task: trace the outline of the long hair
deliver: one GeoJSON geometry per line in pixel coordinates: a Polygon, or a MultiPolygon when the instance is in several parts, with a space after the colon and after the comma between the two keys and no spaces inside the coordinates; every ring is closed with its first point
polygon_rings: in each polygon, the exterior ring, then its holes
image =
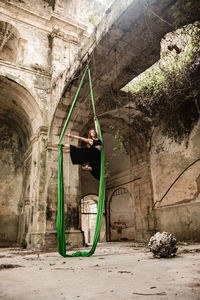
{"type": "MultiPolygon", "coordinates": [[[[96,139],[97,137],[97,133],[95,129],[90,129],[88,133],[88,139],[92,139],[91,132],[93,130],[94,130],[96,134],[96,139]]],[[[92,146],[89,144],[87,144],[87,147],[89,148],[92,146]]]]}

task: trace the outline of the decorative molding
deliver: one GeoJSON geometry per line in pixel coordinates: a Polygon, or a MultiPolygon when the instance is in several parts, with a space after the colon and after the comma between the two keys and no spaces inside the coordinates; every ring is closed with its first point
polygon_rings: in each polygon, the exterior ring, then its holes
{"type": "Polygon", "coordinates": [[[73,36],[74,35],[64,33],[57,24],[53,27],[53,29],[50,35],[52,39],[56,37],[63,40],[63,41],[75,44],[75,45],[79,45],[80,44],[77,37],[73,36]]]}
{"type": "Polygon", "coordinates": [[[37,142],[40,136],[43,135],[47,136],[48,131],[48,127],[46,126],[40,126],[35,134],[31,140],[29,147],[28,147],[23,156],[24,163],[32,154],[32,148],[34,143],[37,142]]]}
{"type": "Polygon", "coordinates": [[[15,63],[13,63],[0,59],[0,66],[3,66],[8,67],[8,68],[17,70],[33,74],[35,75],[36,74],[42,76],[42,77],[51,78],[51,74],[43,72],[36,70],[31,69],[33,68],[29,68],[19,64],[15,63]]]}
{"type": "MultiPolygon", "coordinates": [[[[45,13],[41,13],[41,11],[39,11],[33,8],[35,6],[29,7],[24,5],[24,3],[23,2],[23,6],[19,4],[19,5],[14,2],[10,1],[6,3],[0,1],[0,7],[4,10],[0,13],[3,15],[7,18],[9,18],[16,22],[16,14],[17,16],[17,21],[50,33],[52,31],[52,27],[56,24],[62,27],[66,27],[68,25],[69,29],[77,34],[79,34],[83,35],[86,30],[87,30],[87,26],[84,24],[80,22],[76,21],[69,17],[64,17],[52,11],[49,14],[45,13]],[[20,15],[20,10],[23,14],[24,15],[20,15]],[[9,12],[8,10],[9,7],[9,12]]],[[[66,30],[67,33],[70,30],[66,30]]]]}

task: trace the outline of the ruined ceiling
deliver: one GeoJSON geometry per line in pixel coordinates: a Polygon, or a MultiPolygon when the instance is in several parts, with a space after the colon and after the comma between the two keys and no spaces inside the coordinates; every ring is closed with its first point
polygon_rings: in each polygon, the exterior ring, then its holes
{"type": "MultiPolygon", "coordinates": [[[[79,54],[81,61],[76,59],[75,64],[78,67],[76,72],[67,74],[65,91],[62,100],[63,105],[69,107],[72,101],[73,93],[69,94],[69,90],[76,90],[80,81],[81,75],[80,70],[83,70],[88,62],[90,66],[93,79],[93,88],[96,102],[100,107],[104,100],[105,96],[111,99],[113,95],[117,94],[121,88],[160,59],[160,41],[166,33],[175,30],[176,26],[176,14],[182,4],[182,0],[173,1],[169,0],[165,1],[145,1],[137,0],[124,2],[119,0],[114,2],[110,10],[100,24],[89,41],[86,42],[79,54]],[[79,79],[73,80],[74,77],[79,79]]],[[[91,111],[88,105],[89,90],[87,78],[80,95],[79,100],[82,104],[81,110],[77,108],[76,121],[73,115],[71,121],[76,123],[80,131],[84,127],[84,123],[89,120],[91,111]]],[[[200,11],[193,9],[195,13],[180,12],[184,16],[178,25],[181,26],[199,19],[200,15],[200,11]]],[[[127,113],[130,117],[130,110],[126,107],[117,113],[126,123],[127,113]]],[[[68,110],[66,108],[66,113],[64,118],[60,119],[60,129],[58,125],[58,135],[64,124],[68,110]]],[[[59,115],[60,107],[58,107],[55,117],[59,115]]]]}

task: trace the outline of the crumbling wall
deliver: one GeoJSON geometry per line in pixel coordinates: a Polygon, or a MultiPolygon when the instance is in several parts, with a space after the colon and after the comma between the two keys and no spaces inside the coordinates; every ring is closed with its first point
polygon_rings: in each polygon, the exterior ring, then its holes
{"type": "MultiPolygon", "coordinates": [[[[56,227],[57,180],[51,177],[48,182],[53,183],[51,188],[47,188],[46,175],[46,143],[49,115],[54,96],[51,100],[51,91],[54,87],[54,79],[58,77],[62,71],[68,67],[77,52],[79,45],[79,35],[87,28],[82,24],[54,13],[55,1],[35,0],[34,5],[30,0],[19,1],[0,1],[0,5],[2,12],[0,20],[0,29],[5,28],[1,31],[0,42],[5,41],[2,45],[2,49],[0,75],[2,75],[3,87],[0,91],[0,100],[2,104],[2,110],[0,114],[0,118],[6,119],[8,126],[15,120],[15,125],[23,134],[22,148],[25,153],[23,159],[24,165],[19,174],[10,173],[10,178],[16,186],[16,195],[13,191],[14,186],[8,191],[11,199],[10,206],[16,206],[14,212],[8,208],[9,211],[2,210],[1,219],[7,220],[15,215],[18,217],[0,226],[3,228],[9,225],[13,231],[14,240],[20,241],[25,237],[29,246],[38,247],[45,245],[56,246],[56,227]],[[7,27],[14,36],[13,56],[9,55],[8,49],[13,38],[4,40],[7,27]],[[47,201],[47,193],[50,193],[47,201]],[[6,118],[6,113],[10,115],[6,118]]],[[[8,187],[3,179],[2,183],[4,187],[0,191],[1,198],[4,203],[8,187]]],[[[80,223],[75,213],[73,219],[74,228],[80,227],[80,223]]],[[[12,156],[16,155],[16,150],[14,155],[6,158],[4,153],[3,159],[11,164],[12,156]]],[[[57,173],[57,156],[56,165],[49,159],[50,169],[55,167],[57,173]]],[[[76,191],[68,191],[68,196],[76,197],[76,191]]],[[[68,209],[68,216],[75,210],[74,207],[68,209]]],[[[4,147],[1,139],[0,147],[4,147]]]]}
{"type": "MultiPolygon", "coordinates": [[[[63,152],[63,170],[64,192],[65,213],[66,236],[66,241],[67,247],[79,247],[83,245],[83,232],[81,232],[81,198],[80,191],[78,166],[72,165],[69,152],[63,152]]],[[[46,221],[45,244],[46,247],[56,247],[57,243],[57,232],[56,228],[57,210],[58,189],[57,185],[58,181],[58,150],[47,147],[47,157],[48,163],[46,171],[47,178],[46,185],[47,194],[46,207],[46,221]]]]}
{"type": "Polygon", "coordinates": [[[131,195],[127,189],[118,187],[114,192],[110,200],[110,241],[130,240],[134,240],[135,238],[135,204],[131,195]]]}
{"type": "MultiPolygon", "coordinates": [[[[110,231],[110,239],[120,240],[126,239],[130,240],[147,241],[153,232],[153,221],[150,215],[150,208],[152,205],[152,185],[148,149],[148,145],[146,144],[144,135],[140,135],[139,131],[135,131],[135,128],[126,128],[129,130],[125,131],[124,145],[129,161],[129,168],[122,173],[121,167],[123,166],[123,160],[116,156],[116,162],[119,167],[120,172],[114,174],[114,176],[109,179],[107,187],[107,207],[109,215],[108,221],[109,225],[108,232],[110,231]],[[129,193],[121,193],[120,190],[125,190],[129,193]]],[[[125,163],[123,167],[127,167],[125,163]]]]}
{"type": "Polygon", "coordinates": [[[200,154],[199,150],[200,136],[200,123],[198,122],[187,139],[179,143],[163,135],[162,126],[158,127],[152,137],[151,160],[151,168],[154,194],[155,212],[157,230],[163,230],[172,232],[178,239],[199,239],[199,234],[200,222],[198,217],[200,212],[200,174],[199,170],[200,166],[200,154]]]}
{"type": "Polygon", "coordinates": [[[22,159],[23,152],[21,146],[21,140],[15,129],[14,129],[6,124],[1,122],[0,127],[0,245],[7,245],[16,243],[17,241],[19,214],[18,208],[19,202],[21,196],[22,188],[23,173],[22,164],[22,159]]]}

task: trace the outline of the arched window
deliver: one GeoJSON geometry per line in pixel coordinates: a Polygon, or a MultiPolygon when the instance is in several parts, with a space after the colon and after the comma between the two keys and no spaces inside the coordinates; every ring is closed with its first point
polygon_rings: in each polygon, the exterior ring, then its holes
{"type": "Polygon", "coordinates": [[[20,35],[18,31],[15,27],[8,23],[3,21],[0,21],[0,59],[7,61],[14,62],[14,64],[17,60],[17,59],[19,44],[20,35]]]}
{"type": "Polygon", "coordinates": [[[129,193],[128,190],[122,187],[123,188],[119,188],[114,191],[112,195],[113,196],[121,195],[127,193],[129,193]]]}

